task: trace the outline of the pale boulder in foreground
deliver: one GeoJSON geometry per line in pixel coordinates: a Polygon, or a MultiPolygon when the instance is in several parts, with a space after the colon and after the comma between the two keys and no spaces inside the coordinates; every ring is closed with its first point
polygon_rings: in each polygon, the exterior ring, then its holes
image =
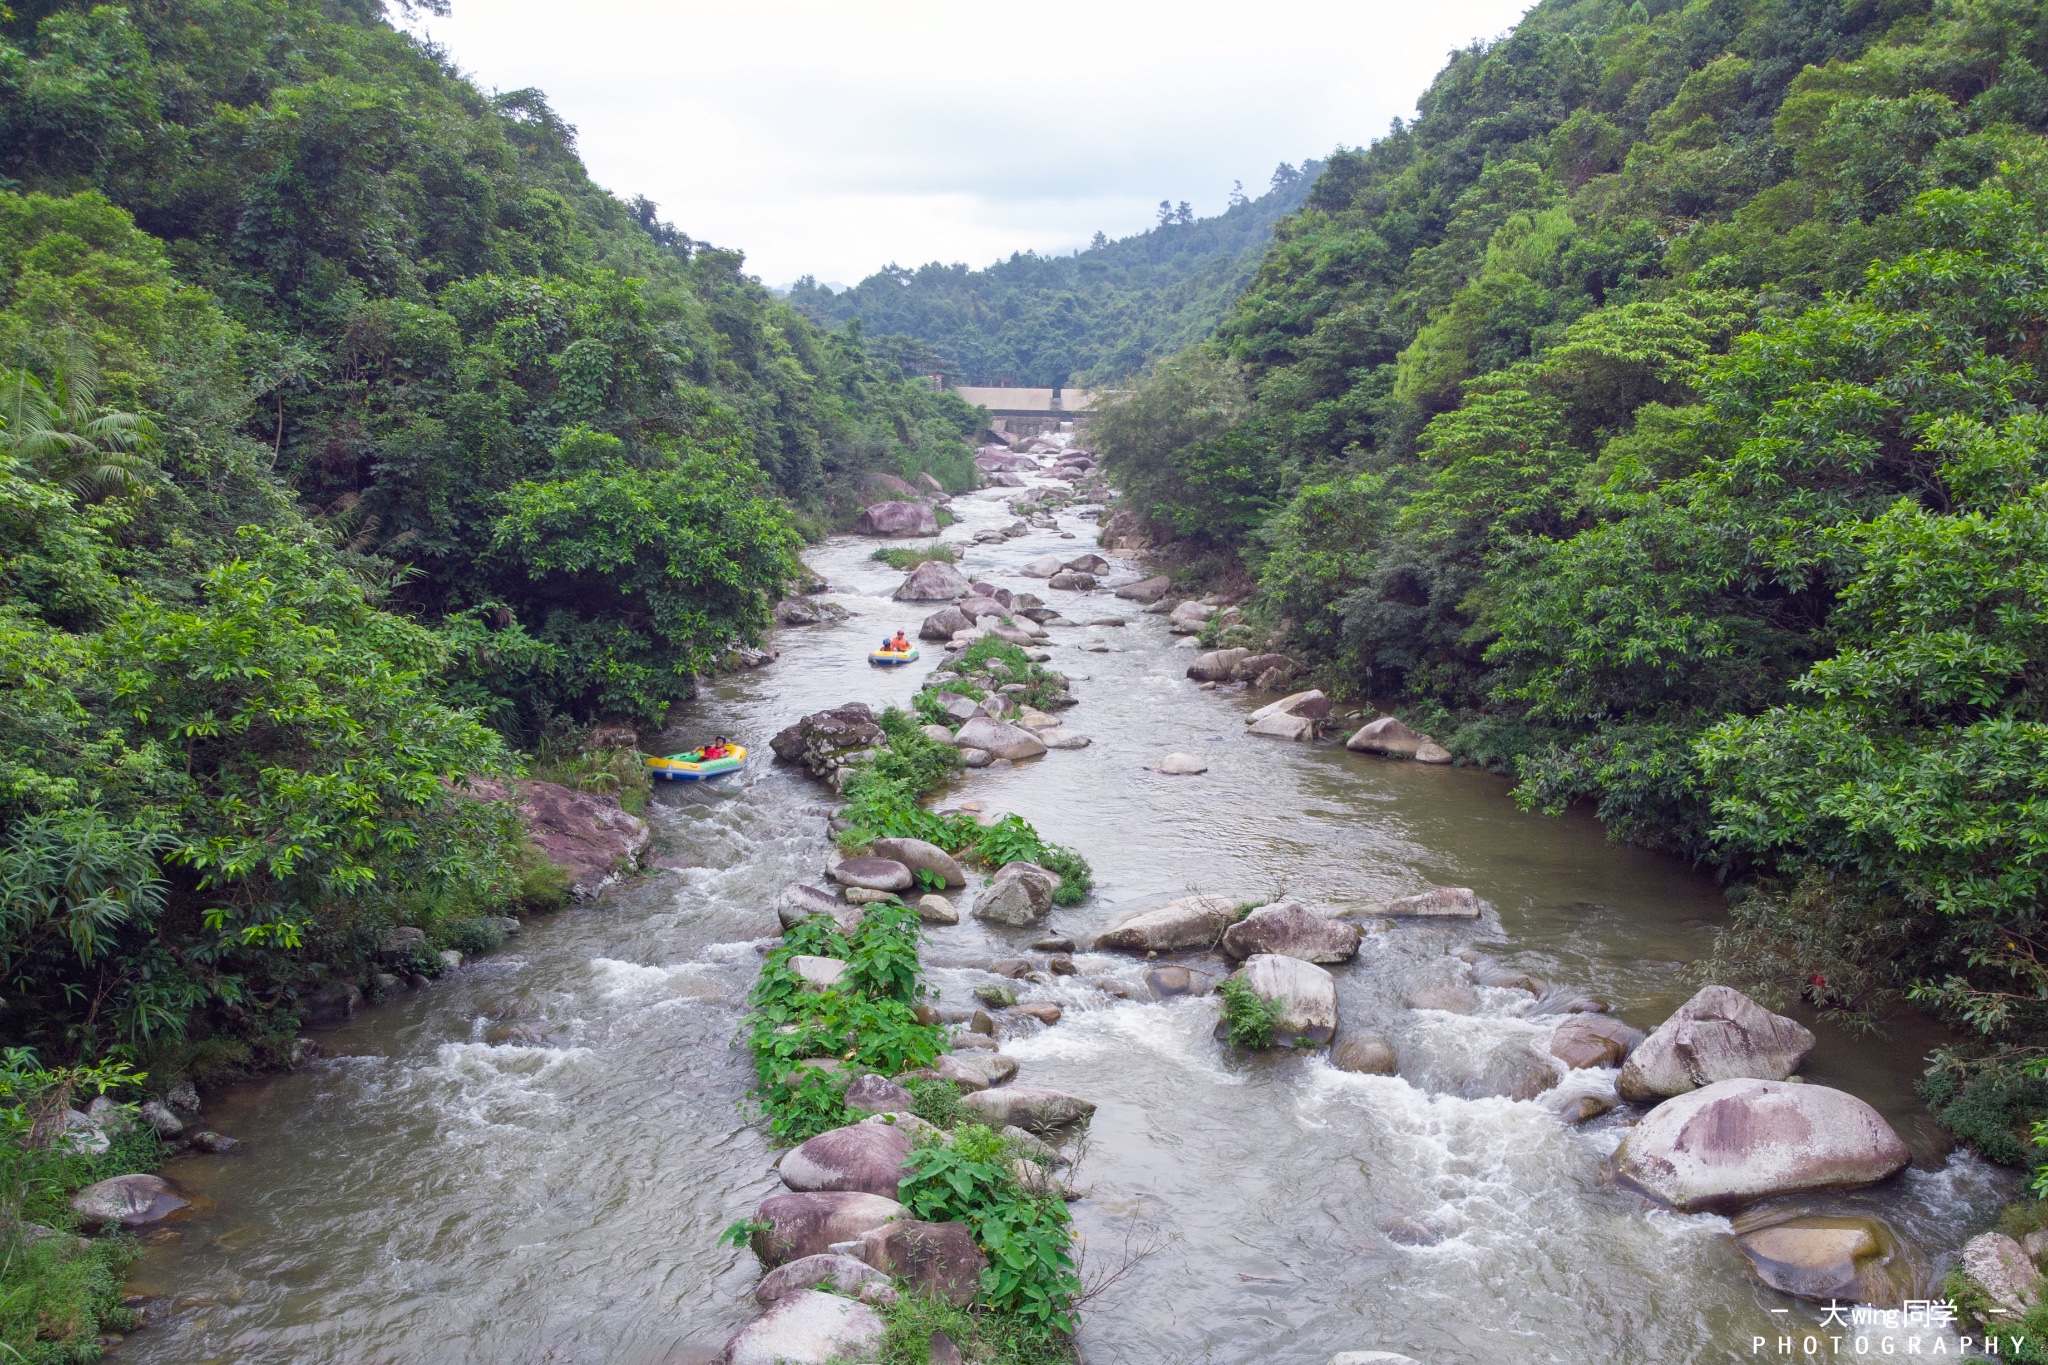
{"type": "Polygon", "coordinates": [[[1720,1081],[1664,1102],[1628,1133],[1614,1159],[1620,1180],[1683,1212],[1726,1210],[1776,1195],[1871,1184],[1902,1170],[1911,1157],[1904,1143],[1879,1113],[1857,1097],[1823,1086],[1752,1079],[1720,1081]]]}
{"type": "Polygon", "coordinates": [[[723,1365],[825,1365],[829,1362],[877,1361],[886,1329],[883,1319],[869,1306],[848,1298],[804,1288],[779,1297],[768,1311],[730,1338],[722,1355],[723,1365]]]}
{"type": "Polygon", "coordinates": [[[1699,991],[1632,1052],[1617,1078],[1616,1091],[1625,1100],[1643,1102],[1680,1094],[1720,1081],[1742,1078],[1782,1080],[1791,1075],[1815,1044],[1814,1035],[1798,1022],[1767,1011],[1745,995],[1726,986],[1710,985],[1699,991]]]}
{"type": "Polygon", "coordinates": [[[1295,957],[1263,953],[1246,958],[1242,972],[1243,981],[1261,998],[1279,1004],[1280,1012],[1272,1027],[1271,1046],[1288,1047],[1303,1043],[1318,1045],[1327,1044],[1334,1035],[1337,1023],[1337,1003],[1334,977],[1325,969],[1295,957]]]}
{"type": "Polygon", "coordinates": [[[1236,902],[1223,896],[1190,896],[1176,899],[1160,906],[1130,915],[1097,938],[1094,947],[1139,952],[1205,948],[1216,944],[1236,915],[1236,902]]]}

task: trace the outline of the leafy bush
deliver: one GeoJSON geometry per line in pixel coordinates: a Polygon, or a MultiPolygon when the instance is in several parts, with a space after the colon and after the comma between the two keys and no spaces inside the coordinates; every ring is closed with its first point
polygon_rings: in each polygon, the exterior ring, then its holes
{"type": "Polygon", "coordinates": [[[1240,974],[1225,978],[1218,989],[1227,1039],[1232,1046],[1249,1049],[1263,1049],[1271,1044],[1273,1033],[1283,1011],[1281,1004],[1258,994],[1240,974]]]}
{"type": "Polygon", "coordinates": [[[436,925],[429,938],[437,949],[452,949],[468,957],[493,951],[502,946],[506,937],[505,930],[490,917],[467,917],[444,921],[436,925]]]}
{"type": "Polygon", "coordinates": [[[979,1365],[1071,1365],[1076,1355],[1070,1338],[1011,1313],[995,1313],[979,1307],[961,1307],[905,1293],[896,1303],[882,1310],[887,1330],[881,1349],[881,1365],[928,1365],[932,1333],[942,1332],[959,1347],[965,1359],[979,1365]]]}
{"type": "Polygon", "coordinates": [[[924,546],[882,546],[873,551],[870,558],[900,571],[907,571],[927,562],[958,563],[960,555],[953,546],[940,543],[924,546]]]}
{"type": "Polygon", "coordinates": [[[1015,1157],[1009,1143],[985,1126],[970,1123],[956,1128],[946,1139],[918,1144],[906,1161],[898,1197],[912,1217],[932,1221],[965,1221],[991,1261],[983,1274],[982,1299],[994,1309],[1015,1314],[1027,1323],[1064,1334],[1074,1330],[1073,1306],[1081,1290],[1070,1250],[1070,1218],[1064,1201],[1053,1195],[1029,1195],[1019,1186],[1009,1164],[1015,1157]]]}

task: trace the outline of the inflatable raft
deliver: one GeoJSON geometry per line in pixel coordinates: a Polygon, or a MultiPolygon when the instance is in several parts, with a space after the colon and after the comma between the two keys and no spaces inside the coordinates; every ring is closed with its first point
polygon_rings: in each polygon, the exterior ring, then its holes
{"type": "Polygon", "coordinates": [[[652,755],[644,760],[651,778],[678,781],[692,781],[709,779],[735,772],[743,766],[747,753],[746,747],[734,745],[729,747],[726,753],[715,759],[703,759],[703,749],[661,757],[652,755]]]}
{"type": "Polygon", "coordinates": [[[903,651],[887,650],[870,651],[868,661],[873,665],[891,666],[910,663],[919,659],[919,649],[914,645],[903,651]]]}

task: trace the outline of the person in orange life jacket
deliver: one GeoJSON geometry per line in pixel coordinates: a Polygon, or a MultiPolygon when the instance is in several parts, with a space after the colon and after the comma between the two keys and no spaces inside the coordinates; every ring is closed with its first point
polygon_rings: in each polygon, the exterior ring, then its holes
{"type": "Polygon", "coordinates": [[[896,652],[907,652],[910,647],[905,631],[899,629],[888,647],[896,652]]]}

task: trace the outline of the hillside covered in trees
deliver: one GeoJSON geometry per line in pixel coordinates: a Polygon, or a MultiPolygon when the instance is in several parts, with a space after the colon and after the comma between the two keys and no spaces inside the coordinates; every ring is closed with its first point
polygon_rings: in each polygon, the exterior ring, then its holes
{"type": "Polygon", "coordinates": [[[370,5],[284,0],[93,5],[35,0],[0,15],[0,1035],[55,1065],[116,1055],[175,1074],[207,1047],[228,1061],[288,1045],[306,996],[360,968],[389,925],[446,923],[520,896],[539,873],[508,808],[459,796],[467,777],[503,772],[553,727],[607,717],[652,723],[732,646],[757,640],[796,565],[801,532],[839,514],[863,471],[926,472],[961,487],[977,414],[848,336],[826,334],[742,273],[741,256],[709,247],[591,185],[567,128],[534,90],[486,95],[370,5]]]}
{"type": "Polygon", "coordinates": [[[1198,219],[1187,204],[1160,203],[1158,225],[1144,233],[1110,242],[1100,231],[1089,249],[1061,257],[1022,252],[980,270],[934,262],[912,270],[893,265],[848,289],[833,291],[806,277],[790,291],[789,301],[808,316],[830,327],[857,321],[868,334],[912,337],[928,346],[922,360],[957,384],[1057,386],[1115,380],[1206,338],[1257,269],[1277,222],[1300,207],[1322,164],[1311,161],[1299,169],[1285,163],[1275,171],[1268,192],[1254,199],[1238,193],[1223,214],[1198,219]]]}
{"type": "Polygon", "coordinates": [[[1717,865],[1738,889],[1717,976],[1772,985],[1852,1024],[1906,995],[1976,1040],[1938,1057],[1927,1091],[1946,1121],[1994,1157],[2018,1159],[2048,1092],[2026,1064],[2048,1044],[2048,823],[2048,654],[2048,436],[2039,409],[2047,393],[2048,10],[1993,1],[1543,0],[1506,39],[1456,54],[1420,102],[1418,119],[1363,151],[1335,156],[1212,340],[1160,365],[1103,424],[1103,446],[1134,507],[1212,571],[1253,577],[1257,620],[1348,690],[1417,716],[1460,757],[1514,773],[1529,806],[1591,805],[1616,835],[1717,865]]]}

